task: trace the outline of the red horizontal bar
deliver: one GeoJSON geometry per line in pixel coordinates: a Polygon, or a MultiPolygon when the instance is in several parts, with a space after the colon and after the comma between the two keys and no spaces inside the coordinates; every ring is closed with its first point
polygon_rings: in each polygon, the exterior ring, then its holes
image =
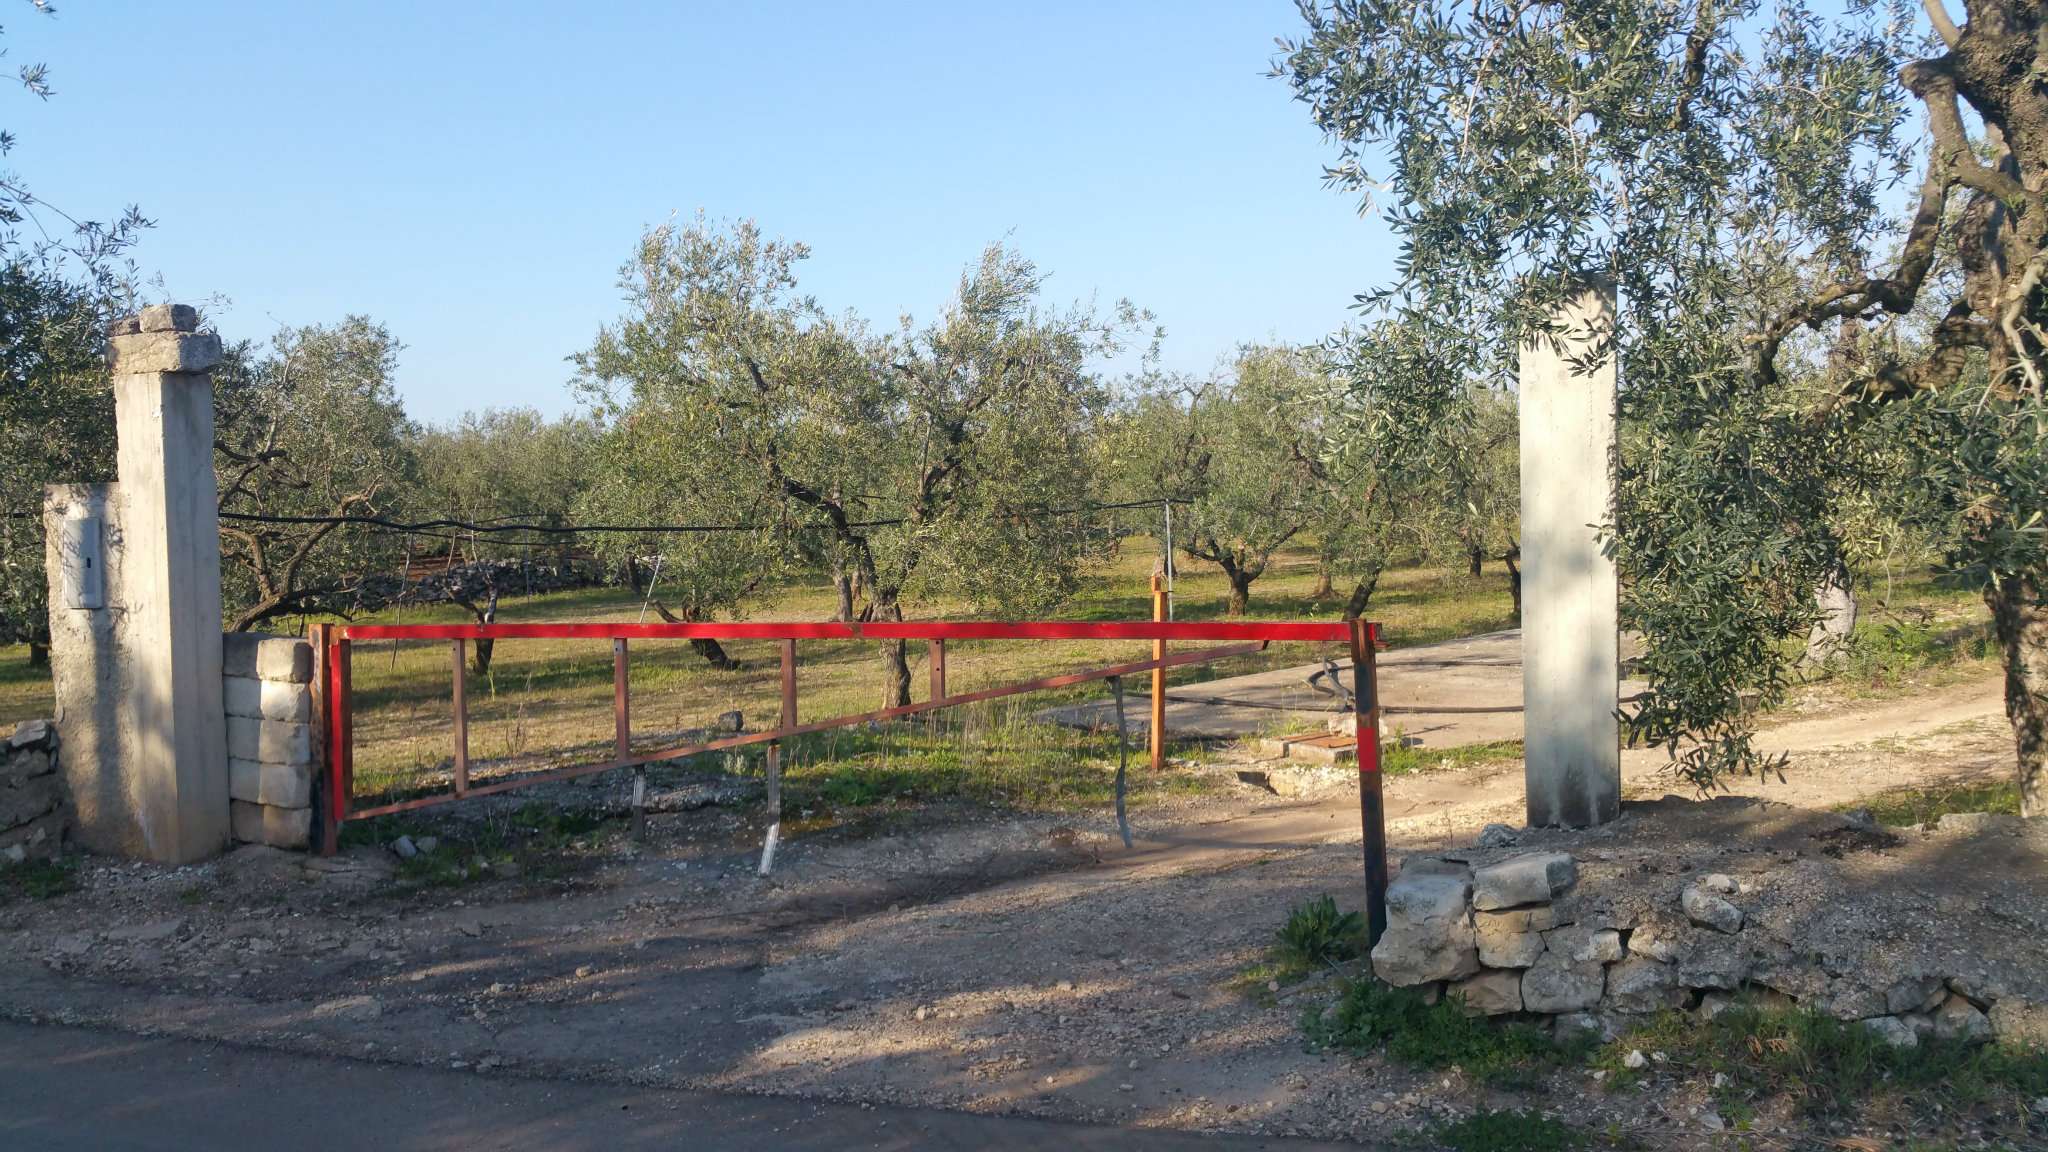
{"type": "MultiPolygon", "coordinates": [[[[721,639],[1052,639],[1342,642],[1349,639],[1348,622],[1259,621],[1160,622],[1148,621],[886,622],[852,624],[832,622],[741,622],[672,623],[565,623],[413,625],[342,625],[339,636],[352,640],[393,639],[721,639]]],[[[1378,625],[1369,625],[1375,643],[1379,639],[1378,625]]]]}
{"type": "Polygon", "coordinates": [[[738,622],[636,624],[632,623],[532,623],[428,625],[344,625],[340,629],[341,636],[354,640],[377,639],[664,639],[853,639],[858,636],[853,625],[835,622],[738,622]]]}
{"type": "Polygon", "coordinates": [[[1083,639],[1122,640],[1346,641],[1349,637],[1349,625],[1343,622],[1253,621],[1181,622],[1127,621],[921,622],[873,622],[860,624],[860,635],[865,638],[895,639],[1083,639]]]}

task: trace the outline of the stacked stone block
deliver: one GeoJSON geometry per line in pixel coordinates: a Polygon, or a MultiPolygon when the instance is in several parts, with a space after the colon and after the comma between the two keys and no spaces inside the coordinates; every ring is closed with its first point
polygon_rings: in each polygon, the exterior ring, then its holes
{"type": "Polygon", "coordinates": [[[66,790],[57,763],[58,737],[56,727],[48,720],[23,720],[4,741],[0,741],[0,865],[20,864],[29,861],[55,858],[61,851],[71,817],[66,790]]]}
{"type": "Polygon", "coordinates": [[[1740,993],[1766,1003],[1803,1005],[1845,1021],[1858,1021],[1888,1043],[1911,1046],[1926,1036],[2048,1044],[2048,1007],[1970,977],[1928,972],[1853,972],[1830,969],[1811,954],[1752,926],[1740,903],[1743,887],[1726,874],[1699,875],[1658,899],[1621,899],[1580,891],[1577,863],[1564,852],[1529,852],[1476,866],[1466,859],[1410,858],[1387,890],[1388,929],[1371,953],[1374,973],[1386,983],[1453,998],[1471,1015],[1539,1017],[1559,1028],[1615,1033],[1623,1019],[1675,1008],[1714,1014],[1740,993]]]}
{"type": "Polygon", "coordinates": [[[287,848],[302,848],[310,844],[315,767],[311,645],[303,639],[254,633],[228,633],[224,638],[223,684],[229,761],[231,823],[235,840],[287,848]]]}

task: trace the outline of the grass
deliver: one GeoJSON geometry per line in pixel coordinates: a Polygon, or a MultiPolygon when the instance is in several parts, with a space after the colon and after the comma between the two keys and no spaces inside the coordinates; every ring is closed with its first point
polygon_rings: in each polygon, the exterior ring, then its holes
{"type": "Polygon", "coordinates": [[[1933,823],[1945,814],[1983,812],[2016,815],[2020,814],[2020,800],[2017,780],[2009,778],[1991,781],[1970,781],[1946,785],[1904,786],[1890,789],[1863,800],[1838,806],[1838,810],[1866,809],[1881,824],[1896,826],[1933,823]]]}
{"type": "Polygon", "coordinates": [[[343,825],[342,846],[370,845],[387,846],[404,836],[432,845],[398,861],[397,876],[402,883],[418,887],[446,887],[503,875],[544,878],[565,874],[571,867],[568,849],[591,846],[622,831],[623,823],[595,811],[564,809],[535,802],[478,822],[428,821],[403,814],[343,825]]]}
{"type": "Polygon", "coordinates": [[[1358,911],[1340,911],[1333,897],[1324,894],[1290,909],[1287,919],[1277,932],[1274,954],[1276,960],[1306,971],[1355,958],[1362,950],[1365,928],[1364,919],[1358,911]]]}
{"type": "Polygon", "coordinates": [[[1809,1116],[1858,1118],[1876,1115],[1907,1115],[1954,1124],[2023,1119],[2031,1102],[2048,1093],[2048,1051],[1926,1038],[1914,1049],[1895,1049],[1861,1026],[1805,1009],[1738,1004],[1705,1021],[1668,1011],[1600,1050],[1593,1062],[1608,1071],[1608,1085],[1621,1089],[1654,1072],[1691,1076],[1715,1082],[1716,1103],[1733,1126],[1743,1128],[1758,1099],[1787,1095],[1809,1116]],[[1631,1050],[1663,1053],[1665,1061],[1629,1070],[1624,1061],[1631,1050]]]}
{"type": "Polygon", "coordinates": [[[1457,1067],[1476,1080],[1502,1087],[1531,1086],[1541,1074],[1567,1061],[1583,1058],[1593,1048],[1590,1041],[1559,1042],[1547,1031],[1521,1021],[1500,1022],[1467,1015],[1456,996],[1446,996],[1431,1005],[1419,990],[1393,987],[1374,980],[1359,980],[1342,986],[1336,1003],[1326,1010],[1310,1008],[1303,1016],[1302,1028],[1312,1049],[1334,1049],[1362,1055],[1383,1048],[1390,1057],[1413,1067],[1435,1070],[1457,1067]]]}
{"type": "Polygon", "coordinates": [[[72,861],[60,860],[35,860],[13,865],[0,865],[0,902],[12,902],[20,899],[45,900],[73,891],[77,886],[75,865],[72,861]]]}
{"type": "Polygon", "coordinates": [[[1400,775],[1423,772],[1461,769],[1488,763],[1521,760],[1524,748],[1523,741],[1518,739],[1477,743],[1446,748],[1427,748],[1407,745],[1396,740],[1389,740],[1382,745],[1381,770],[1384,775],[1400,775]]]}
{"type": "Polygon", "coordinates": [[[1428,1134],[1433,1141],[1457,1152],[1566,1152],[1587,1147],[1591,1141],[1578,1128],[1533,1110],[1500,1110],[1482,1109],[1457,1121],[1433,1127],[1428,1134]]]}

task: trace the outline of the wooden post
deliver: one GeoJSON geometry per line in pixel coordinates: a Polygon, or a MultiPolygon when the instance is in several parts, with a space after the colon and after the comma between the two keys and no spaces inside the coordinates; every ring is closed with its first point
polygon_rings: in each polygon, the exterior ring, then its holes
{"type": "Polygon", "coordinates": [[[1374,628],[1364,620],[1352,619],[1349,642],[1353,666],[1353,702],[1356,737],[1356,756],[1359,773],[1364,866],[1367,889],[1368,948],[1376,944],[1386,929],[1385,897],[1388,879],[1380,748],[1374,628]]]}
{"type": "Polygon", "coordinates": [[[944,638],[929,640],[930,698],[935,701],[945,698],[946,693],[946,647],[944,638]]]}
{"type": "Polygon", "coordinates": [[[466,701],[466,641],[459,638],[452,641],[453,670],[452,695],[454,754],[453,767],[453,784],[456,795],[465,795],[468,789],[469,752],[466,701]]]}
{"type": "Polygon", "coordinates": [[[313,800],[316,807],[317,836],[316,849],[321,856],[332,856],[338,849],[339,819],[331,791],[331,776],[336,772],[334,720],[332,713],[332,698],[330,636],[331,624],[319,623],[311,625],[308,636],[313,648],[314,666],[312,680],[317,764],[322,765],[322,773],[313,791],[313,800]]]}
{"type": "Polygon", "coordinates": [[[614,656],[614,669],[615,757],[621,763],[630,757],[629,662],[628,647],[626,638],[620,637],[613,640],[614,656]]]}
{"type": "MultiPolygon", "coordinates": [[[[771,873],[780,836],[781,786],[780,738],[769,742],[766,751],[766,804],[769,822],[759,872],[764,877],[771,873]]],[[[781,711],[778,728],[787,729],[796,725],[796,663],[794,639],[781,640],[781,711]]]]}
{"type": "MultiPolygon", "coordinates": [[[[1165,668],[1153,669],[1151,677],[1151,710],[1148,736],[1151,770],[1156,778],[1163,770],[1165,727],[1165,668]]],[[[1165,622],[1167,614],[1167,597],[1163,574],[1155,572],[1151,581],[1152,605],[1152,619],[1156,622],[1165,622]]],[[[1156,661],[1163,661],[1166,655],[1166,641],[1160,639],[1153,642],[1152,658],[1156,661]]]]}

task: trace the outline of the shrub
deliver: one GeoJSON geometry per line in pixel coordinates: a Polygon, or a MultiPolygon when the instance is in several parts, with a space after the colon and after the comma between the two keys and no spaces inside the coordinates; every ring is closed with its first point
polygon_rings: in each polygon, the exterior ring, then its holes
{"type": "Polygon", "coordinates": [[[1276,955],[1282,963],[1306,968],[1336,963],[1353,958],[1360,953],[1365,927],[1361,915],[1356,911],[1340,912],[1333,898],[1326,894],[1292,908],[1278,932],[1276,955]]]}

